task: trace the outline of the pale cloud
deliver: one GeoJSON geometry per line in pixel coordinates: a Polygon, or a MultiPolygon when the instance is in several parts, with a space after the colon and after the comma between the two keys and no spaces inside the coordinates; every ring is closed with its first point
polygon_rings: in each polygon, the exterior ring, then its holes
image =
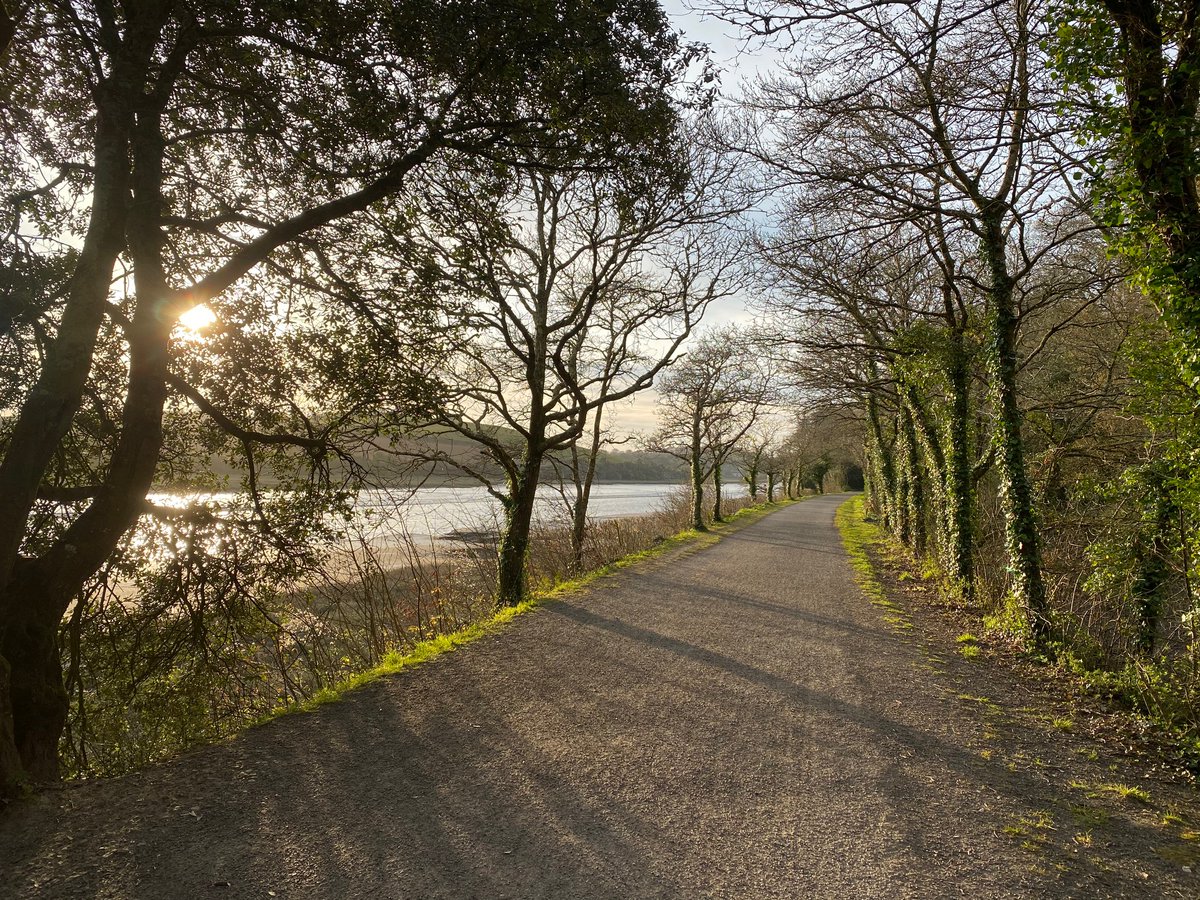
{"type": "Polygon", "coordinates": [[[612,432],[619,438],[644,435],[655,430],[658,426],[657,408],[658,396],[656,389],[650,388],[635,395],[628,400],[614,405],[605,411],[612,432]]]}

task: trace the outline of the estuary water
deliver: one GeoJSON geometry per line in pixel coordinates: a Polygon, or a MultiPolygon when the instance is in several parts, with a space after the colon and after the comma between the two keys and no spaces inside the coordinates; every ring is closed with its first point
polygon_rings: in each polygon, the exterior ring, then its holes
{"type": "MultiPolygon", "coordinates": [[[[501,515],[500,503],[481,486],[449,486],[411,489],[397,488],[362,490],[356,499],[355,509],[362,514],[359,527],[373,544],[391,544],[397,535],[406,534],[418,544],[426,544],[433,540],[455,541],[473,533],[493,531],[501,515]]],[[[588,515],[597,520],[631,517],[653,513],[670,504],[672,497],[687,491],[686,487],[675,483],[599,483],[593,486],[588,515]]],[[[545,523],[566,519],[567,509],[562,497],[552,485],[542,485],[534,515],[538,522],[545,523]]],[[[233,500],[233,493],[197,494],[158,492],[147,497],[153,502],[171,506],[181,506],[196,500],[219,503],[233,500]]],[[[745,485],[734,483],[724,486],[725,496],[734,497],[746,494],[745,485]]]]}

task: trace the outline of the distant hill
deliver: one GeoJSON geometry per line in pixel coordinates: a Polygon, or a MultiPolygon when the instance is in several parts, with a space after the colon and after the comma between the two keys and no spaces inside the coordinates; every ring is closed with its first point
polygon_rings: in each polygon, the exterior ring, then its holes
{"type": "Polygon", "coordinates": [[[642,482],[683,483],[687,477],[687,470],[683,461],[664,453],[635,450],[636,451],[602,451],[597,458],[597,480],[608,482],[642,482]]]}
{"type": "MultiPolygon", "coordinates": [[[[503,472],[480,445],[452,431],[410,436],[394,447],[382,443],[377,447],[353,454],[354,462],[370,473],[371,482],[385,486],[409,486],[420,483],[429,486],[473,484],[478,482],[458,469],[450,460],[463,464],[497,483],[503,480],[503,472]],[[415,457],[422,454],[445,456],[439,461],[418,461],[415,457]]],[[[666,454],[637,450],[601,451],[597,463],[596,480],[602,482],[684,483],[687,469],[682,462],[666,454]]],[[[214,456],[210,462],[209,473],[233,489],[243,482],[245,472],[214,456]]],[[[161,490],[178,489],[196,486],[186,482],[167,479],[155,487],[161,490]]],[[[260,483],[268,487],[276,482],[267,471],[260,474],[260,483]]],[[[547,466],[542,474],[544,479],[553,480],[555,467],[547,466]]],[[[497,437],[515,439],[514,435],[497,428],[497,437]]]]}

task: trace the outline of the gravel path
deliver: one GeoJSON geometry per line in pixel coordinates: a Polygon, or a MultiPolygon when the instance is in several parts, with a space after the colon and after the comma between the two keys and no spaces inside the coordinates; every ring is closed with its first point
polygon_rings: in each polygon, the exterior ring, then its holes
{"type": "Polygon", "coordinates": [[[50,897],[761,898],[1198,896],[1200,883],[1155,858],[1131,871],[1121,854],[1141,858],[1157,836],[1136,816],[1118,821],[1109,856],[1030,853],[1003,829],[1055,802],[1047,779],[982,758],[971,744],[990,723],[948,694],[916,644],[892,633],[855,586],[832,519],[841,497],[822,497],[782,509],[703,550],[633,567],[566,602],[553,603],[459,652],[368,687],[314,713],[286,718],[149,772],[53,792],[0,814],[0,895],[50,897]]]}

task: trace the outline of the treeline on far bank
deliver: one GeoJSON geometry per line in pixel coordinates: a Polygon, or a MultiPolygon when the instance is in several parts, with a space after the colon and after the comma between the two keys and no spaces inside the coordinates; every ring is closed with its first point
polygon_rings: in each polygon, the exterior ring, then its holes
{"type": "MultiPolygon", "coordinates": [[[[367,449],[355,453],[355,462],[363,472],[364,484],[382,488],[432,487],[450,485],[478,485],[478,480],[464,475],[451,464],[434,462],[419,466],[395,466],[393,457],[387,453],[375,453],[367,449]]],[[[596,455],[596,482],[610,482],[674,484],[682,482],[686,475],[686,465],[669,454],[636,449],[622,450],[601,450],[596,455]]],[[[185,492],[193,489],[206,491],[223,484],[235,489],[245,480],[246,470],[223,459],[213,457],[203,479],[155,484],[156,490],[185,492]]],[[[442,445],[456,445],[455,452],[466,455],[474,449],[474,444],[447,436],[439,440],[442,445]]],[[[486,462],[479,468],[498,483],[503,483],[504,475],[502,468],[486,462]]]]}

